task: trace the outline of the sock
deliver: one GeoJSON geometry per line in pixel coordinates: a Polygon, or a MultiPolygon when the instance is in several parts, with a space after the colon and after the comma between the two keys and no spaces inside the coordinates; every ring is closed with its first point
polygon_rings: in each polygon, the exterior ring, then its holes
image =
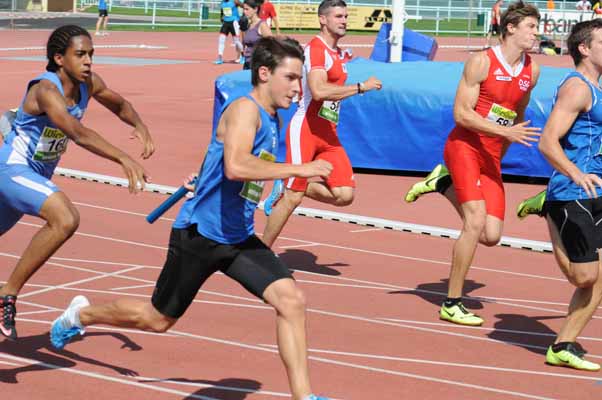
{"type": "Polygon", "coordinates": [[[568,345],[569,345],[573,342],[560,342],[553,345],[552,346],[552,351],[556,353],[563,350],[567,350],[568,345]]]}
{"type": "Polygon", "coordinates": [[[448,308],[453,306],[456,305],[461,302],[461,297],[459,298],[450,298],[448,296],[444,302],[444,306],[448,308]]]}
{"type": "Polygon", "coordinates": [[[77,327],[84,330],[84,326],[81,324],[79,316],[79,312],[81,308],[82,307],[77,307],[72,308],[69,308],[66,313],[66,320],[71,327],[77,327]]]}
{"type": "Polygon", "coordinates": [[[452,182],[451,175],[447,175],[438,179],[435,185],[435,190],[443,195],[447,189],[452,185],[452,182]]]}
{"type": "Polygon", "coordinates": [[[242,53],[243,49],[242,43],[240,41],[238,37],[234,37],[233,42],[234,40],[234,44],[237,50],[242,53]]]}
{"type": "Polygon", "coordinates": [[[218,54],[220,58],[224,55],[223,54],[225,46],[226,36],[222,34],[220,34],[218,44],[218,54]]]}

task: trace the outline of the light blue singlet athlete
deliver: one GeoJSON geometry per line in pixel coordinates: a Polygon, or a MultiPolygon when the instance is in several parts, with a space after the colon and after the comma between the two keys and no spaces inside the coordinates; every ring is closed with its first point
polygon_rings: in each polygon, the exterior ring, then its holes
{"type": "Polygon", "coordinates": [[[230,22],[239,21],[240,18],[238,8],[234,0],[230,0],[221,2],[221,8],[223,16],[223,22],[230,22]]]}
{"type": "MultiPolygon", "coordinates": [[[[264,181],[249,181],[245,182],[229,180],[224,173],[224,144],[216,139],[217,123],[212,132],[212,138],[199,173],[195,190],[194,196],[183,204],[174,224],[174,228],[183,229],[197,223],[197,230],[202,236],[222,244],[234,244],[242,242],[254,234],[254,213],[261,198],[264,181]]],[[[253,145],[252,154],[267,161],[275,161],[278,146],[279,124],[278,116],[270,116],[249,94],[244,97],[251,99],[259,109],[261,120],[261,126],[256,134],[253,145]]],[[[236,98],[227,100],[220,113],[220,117],[226,109],[236,98]]]]}
{"type": "MultiPolygon", "coordinates": [[[[65,151],[69,140],[66,135],[55,126],[45,114],[37,115],[30,115],[23,110],[23,100],[9,134],[5,138],[5,143],[0,149],[0,235],[8,230],[25,214],[37,216],[44,202],[50,195],[60,190],[49,180],[61,157],[65,151]]],[[[68,107],[68,112],[80,121],[86,109],[89,98],[87,84],[81,83],[79,87],[80,91],[80,98],[78,104],[68,107]]],[[[46,72],[29,82],[27,91],[36,83],[42,80],[47,80],[53,83],[64,96],[64,91],[59,77],[53,72],[46,72]]]]}
{"type": "MultiPolygon", "coordinates": [[[[566,155],[581,171],[602,176],[602,90],[595,86],[581,74],[574,70],[566,76],[559,85],[554,98],[555,104],[560,87],[570,78],[577,77],[586,83],[591,90],[592,104],[590,111],[579,114],[573,125],[566,135],[561,139],[560,143],[566,155]]],[[[552,201],[556,200],[565,201],[587,199],[588,196],[584,189],[577,185],[568,177],[554,170],[548,185],[546,200],[552,201]]],[[[598,196],[602,195],[602,188],[597,188],[598,196]]]]}

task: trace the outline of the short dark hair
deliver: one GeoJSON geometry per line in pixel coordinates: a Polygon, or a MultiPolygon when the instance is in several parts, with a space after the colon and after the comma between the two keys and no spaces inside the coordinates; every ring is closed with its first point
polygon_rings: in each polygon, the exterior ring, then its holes
{"type": "Polygon", "coordinates": [[[347,7],[347,5],[344,0],[323,0],[320,4],[318,8],[318,15],[325,15],[328,9],[336,7],[347,7]]]}
{"type": "Polygon", "coordinates": [[[256,87],[259,81],[258,72],[259,68],[263,66],[267,67],[270,71],[274,71],[280,64],[284,58],[296,58],[304,62],[304,52],[298,41],[289,37],[276,37],[272,36],[262,38],[258,41],[254,48],[251,59],[251,67],[252,85],[256,87]]]}
{"type": "Polygon", "coordinates": [[[245,4],[252,8],[253,9],[259,10],[262,4],[263,4],[263,0],[245,0],[243,4],[245,4]]]}
{"type": "Polygon", "coordinates": [[[602,29],[602,19],[595,19],[579,22],[572,27],[571,32],[567,40],[567,47],[576,67],[581,63],[583,56],[579,49],[579,44],[584,44],[588,47],[590,47],[592,40],[592,32],[597,29],[602,29]]]}
{"type": "Polygon", "coordinates": [[[87,30],[77,25],[64,25],[54,30],[49,37],[46,48],[48,63],[45,70],[52,72],[56,72],[60,67],[55,63],[54,58],[55,54],[65,54],[70,45],[72,38],[78,36],[86,36],[91,39],[91,36],[87,30]]]}
{"type": "Polygon", "coordinates": [[[500,19],[501,29],[501,34],[502,38],[505,37],[508,31],[507,26],[509,24],[516,26],[523,20],[528,17],[532,17],[540,21],[541,16],[536,6],[519,0],[520,1],[510,4],[506,10],[502,14],[500,19]]]}

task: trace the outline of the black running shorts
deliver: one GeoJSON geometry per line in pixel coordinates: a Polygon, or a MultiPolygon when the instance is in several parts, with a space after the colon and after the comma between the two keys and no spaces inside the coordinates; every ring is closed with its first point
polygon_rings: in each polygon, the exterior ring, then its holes
{"type": "Polygon", "coordinates": [[[238,36],[240,32],[240,29],[238,21],[234,21],[228,22],[229,21],[224,21],[220,29],[220,33],[226,35],[226,36],[229,34],[233,36],[238,36]]]}
{"type": "Polygon", "coordinates": [[[250,292],[261,299],[265,290],[271,283],[284,278],[293,278],[287,266],[259,239],[254,234],[242,243],[232,245],[222,244],[204,237],[198,233],[196,224],[184,229],[172,228],[166,262],[156,284],[152,297],[152,303],[155,308],[164,315],[174,318],[180,318],[192,302],[201,286],[211,275],[219,270],[238,282],[250,292]]]}
{"type": "Polygon", "coordinates": [[[498,35],[501,33],[500,26],[497,24],[491,24],[490,27],[489,32],[493,34],[494,35],[498,35]]]}
{"type": "Polygon", "coordinates": [[[106,9],[101,9],[97,10],[99,11],[99,17],[108,17],[108,10],[106,9]]]}
{"type": "Polygon", "coordinates": [[[570,261],[576,263],[582,263],[593,262],[599,260],[598,249],[602,248],[602,198],[591,199],[567,201],[546,201],[544,205],[544,211],[552,220],[559,232],[561,240],[570,261]]]}

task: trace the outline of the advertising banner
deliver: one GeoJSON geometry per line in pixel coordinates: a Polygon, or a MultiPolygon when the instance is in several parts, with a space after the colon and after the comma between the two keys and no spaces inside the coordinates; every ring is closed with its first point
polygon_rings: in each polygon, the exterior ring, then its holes
{"type": "MultiPolygon", "coordinates": [[[[279,24],[281,28],[312,29],[319,29],[318,8],[318,4],[274,4],[276,11],[279,24]]],[[[356,6],[347,6],[348,15],[347,30],[354,30],[379,31],[382,23],[388,22],[392,22],[392,13],[390,7],[356,6]]]]}

